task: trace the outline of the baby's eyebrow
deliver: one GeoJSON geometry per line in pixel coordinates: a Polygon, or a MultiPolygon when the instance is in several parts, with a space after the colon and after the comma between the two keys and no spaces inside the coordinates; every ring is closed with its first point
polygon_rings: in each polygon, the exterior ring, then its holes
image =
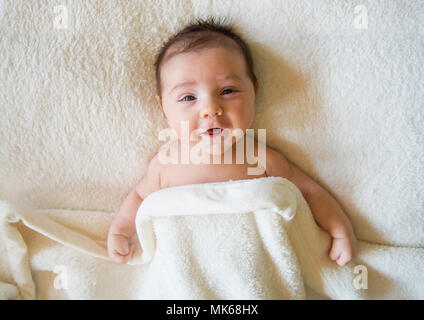
{"type": "Polygon", "coordinates": [[[191,85],[197,83],[194,81],[186,81],[184,82],[183,82],[173,87],[170,92],[171,92],[180,87],[186,86],[187,85],[191,85]]]}
{"type": "MultiPolygon", "coordinates": [[[[180,87],[182,87],[188,85],[192,85],[196,83],[196,81],[186,81],[179,84],[178,84],[171,89],[170,93],[176,89],[180,87]]],[[[243,81],[242,80],[239,76],[232,74],[228,74],[230,75],[221,76],[223,77],[218,77],[218,79],[224,79],[222,80],[230,79],[234,79],[239,81],[243,81]]]]}
{"type": "Polygon", "coordinates": [[[223,80],[230,79],[234,79],[239,81],[243,81],[242,80],[239,76],[232,74],[228,75],[227,75],[220,78],[221,79],[225,79],[223,80]]]}

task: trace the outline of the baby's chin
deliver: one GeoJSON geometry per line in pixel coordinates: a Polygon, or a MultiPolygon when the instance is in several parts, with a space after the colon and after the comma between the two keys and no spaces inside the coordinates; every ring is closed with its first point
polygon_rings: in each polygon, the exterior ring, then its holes
{"type": "Polygon", "coordinates": [[[203,150],[206,154],[213,155],[221,155],[232,150],[232,147],[236,141],[240,139],[244,134],[241,132],[235,133],[230,130],[222,136],[218,138],[212,138],[205,135],[201,136],[200,143],[202,147],[202,152],[203,150]]]}
{"type": "Polygon", "coordinates": [[[202,145],[202,149],[206,154],[216,156],[225,154],[228,151],[232,150],[232,143],[222,144],[213,143],[208,145],[207,143],[203,143],[202,145]]]}
{"type": "MultiPolygon", "coordinates": [[[[189,148],[196,154],[211,156],[217,156],[222,155],[231,150],[233,145],[245,135],[244,130],[240,129],[224,129],[223,133],[218,137],[212,137],[208,135],[204,134],[200,134],[195,132],[190,132],[190,139],[184,139],[180,136],[173,138],[177,138],[183,145],[191,146],[189,148]]],[[[205,130],[200,130],[201,132],[205,130]]]]}

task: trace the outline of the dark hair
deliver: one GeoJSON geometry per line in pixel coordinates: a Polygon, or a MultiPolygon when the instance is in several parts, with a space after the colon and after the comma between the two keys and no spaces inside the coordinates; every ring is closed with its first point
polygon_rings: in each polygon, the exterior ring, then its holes
{"type": "Polygon", "coordinates": [[[166,41],[161,48],[155,60],[156,88],[158,95],[161,96],[161,84],[160,69],[163,62],[175,55],[178,54],[212,46],[228,46],[228,41],[224,43],[223,38],[227,37],[235,41],[232,43],[240,50],[246,61],[247,72],[253,83],[255,85],[257,79],[254,73],[253,66],[253,61],[250,49],[246,42],[238,35],[234,32],[234,28],[229,24],[218,21],[213,17],[209,17],[207,20],[197,19],[185,27],[166,41]],[[168,52],[171,47],[172,51],[168,52]]]}

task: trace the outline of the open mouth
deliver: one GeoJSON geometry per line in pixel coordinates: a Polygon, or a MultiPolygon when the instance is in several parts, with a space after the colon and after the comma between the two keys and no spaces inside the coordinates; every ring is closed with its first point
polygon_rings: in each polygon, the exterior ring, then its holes
{"type": "Polygon", "coordinates": [[[211,128],[207,130],[202,134],[210,137],[216,137],[221,136],[223,131],[225,130],[221,128],[211,128]]]}

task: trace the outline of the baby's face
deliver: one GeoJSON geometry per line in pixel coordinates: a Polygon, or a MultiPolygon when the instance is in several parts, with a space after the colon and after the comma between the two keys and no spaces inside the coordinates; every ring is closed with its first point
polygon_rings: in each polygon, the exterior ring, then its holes
{"type": "Polygon", "coordinates": [[[163,64],[161,69],[162,87],[162,97],[156,97],[164,112],[168,122],[169,127],[175,130],[181,140],[183,125],[183,121],[188,121],[190,134],[195,134],[202,139],[206,139],[210,142],[216,141],[222,135],[221,130],[209,130],[213,132],[202,133],[211,128],[227,129],[225,133],[231,132],[235,129],[242,129],[243,135],[253,122],[255,97],[258,86],[253,84],[247,73],[245,61],[241,53],[235,49],[219,48],[207,48],[199,50],[175,55],[163,64]]]}

